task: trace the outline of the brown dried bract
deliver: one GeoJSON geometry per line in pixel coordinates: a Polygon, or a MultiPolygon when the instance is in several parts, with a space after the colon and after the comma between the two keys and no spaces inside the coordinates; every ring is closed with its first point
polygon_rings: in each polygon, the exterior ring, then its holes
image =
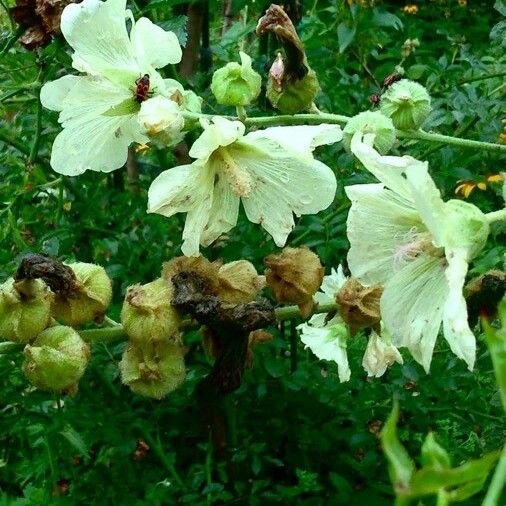
{"type": "Polygon", "coordinates": [[[27,279],[42,279],[51,289],[55,293],[62,295],[67,295],[76,289],[76,277],[73,271],[70,267],[65,265],[58,260],[44,255],[36,254],[28,254],[22,260],[18,269],[15,274],[14,279],[18,282],[27,279]]]}
{"type": "Polygon", "coordinates": [[[33,50],[48,44],[51,40],[51,36],[57,36],[61,34],[60,24],[62,11],[69,4],[74,2],[74,0],[16,0],[16,5],[10,9],[11,16],[19,26],[26,29],[24,33],[20,37],[19,41],[26,49],[33,50]]]}
{"type": "Polygon", "coordinates": [[[306,247],[298,248],[285,248],[280,254],[267,256],[264,260],[267,267],[266,274],[267,285],[271,288],[277,301],[284,304],[293,303],[298,305],[303,317],[309,316],[313,308],[313,296],[320,288],[324,275],[324,269],[318,256],[306,247]]]}
{"type": "Polygon", "coordinates": [[[256,29],[257,35],[262,35],[270,31],[276,34],[282,45],[286,55],[286,59],[284,63],[284,67],[283,79],[289,81],[302,79],[308,74],[309,70],[303,45],[290,18],[281,6],[272,3],[263,16],[259,20],[256,29]]]}
{"type": "Polygon", "coordinates": [[[351,334],[354,335],[360,329],[376,325],[381,321],[380,308],[380,300],[383,290],[381,286],[377,285],[366,287],[362,285],[354,278],[349,278],[336,295],[336,301],[339,307],[339,311],[343,319],[349,326],[351,334]]]}
{"type": "Polygon", "coordinates": [[[253,264],[245,260],[239,260],[222,265],[218,271],[219,285],[219,291],[218,296],[223,302],[238,303],[244,303],[251,302],[256,299],[258,293],[265,285],[265,277],[258,274],[253,264]]]}

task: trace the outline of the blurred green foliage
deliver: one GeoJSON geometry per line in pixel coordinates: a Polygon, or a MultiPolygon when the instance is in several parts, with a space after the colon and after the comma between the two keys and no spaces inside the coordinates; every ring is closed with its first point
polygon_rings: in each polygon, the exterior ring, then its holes
{"type": "MultiPolygon", "coordinates": [[[[253,505],[392,504],[393,494],[378,437],[395,395],[403,408],[397,434],[411,455],[416,455],[429,430],[436,431],[438,442],[449,452],[454,466],[501,447],[506,435],[505,422],[487,348],[480,338],[476,371],[472,374],[440,342],[429,377],[407,355],[404,366],[395,366],[380,380],[368,381],[360,364],[366,338],[358,337],[349,346],[352,381],[340,385],[335,364],[321,362],[288,338],[293,329],[288,322],[283,332],[275,331],[273,341],[256,348],[253,370],[247,372],[242,387],[219,408],[225,416],[229,458],[223,459],[213,451],[206,426],[209,416],[195,392],[196,383],[211,370],[197,333],[187,335],[188,381],[161,403],[137,397],[119,382],[117,365],[125,344],[95,346],[91,364],[75,397],[58,399],[29,388],[20,370],[21,355],[0,356],[0,505],[216,504],[253,505]]],[[[162,262],[179,254],[183,218],[145,214],[147,189],[155,176],[178,162],[174,154],[155,149],[136,153],[138,176],[121,169],[111,174],[87,173],[76,178],[60,177],[48,165],[52,142],[59,129],[56,115],[37,106],[40,83],[71,72],[69,50],[63,40],[56,40],[34,54],[14,45],[0,56],[0,281],[11,275],[20,258],[29,251],[103,264],[114,282],[115,298],[110,316],[117,319],[127,285],[157,278],[162,262]]],[[[352,115],[370,107],[369,96],[378,92],[384,78],[402,63],[407,76],[427,86],[435,107],[424,129],[493,142],[499,140],[505,109],[505,5],[500,1],[456,0],[417,1],[418,13],[404,12],[405,2],[383,1],[305,0],[298,29],[323,89],[316,102],[321,110],[352,115]],[[403,60],[401,49],[406,39],[420,39],[420,48],[403,60]]],[[[236,0],[231,3],[234,20],[224,35],[221,2],[208,0],[210,45],[203,48],[204,61],[212,54],[212,65],[198,70],[184,82],[204,97],[204,112],[234,113],[215,104],[209,90],[212,70],[237,59],[240,47],[254,58],[254,68],[265,77],[279,45],[274,38],[256,39],[255,22],[269,2],[236,0]]],[[[288,241],[292,245],[306,244],[320,255],[328,271],[345,259],[347,244],[345,229],[347,209],[343,186],[372,180],[338,144],[317,154],[337,172],[338,190],[334,204],[320,215],[301,218],[288,241]]],[[[410,141],[397,145],[396,152],[429,160],[432,174],[447,199],[453,197],[458,179],[478,182],[505,169],[498,154],[410,141]]],[[[262,229],[243,218],[228,236],[203,252],[209,258],[248,259],[261,268],[263,257],[277,249],[262,229]]],[[[185,44],[186,5],[174,0],[140,0],[130,3],[136,17],[144,13],[165,28],[174,30],[185,44]]],[[[495,224],[487,247],[470,274],[503,267],[505,226],[495,224]]],[[[489,184],[485,192],[476,188],[468,199],[486,212],[503,206],[498,185],[489,184]]],[[[2,47],[9,45],[14,30],[3,10],[0,21],[2,47]]],[[[250,115],[272,113],[262,97],[250,115]]]]}

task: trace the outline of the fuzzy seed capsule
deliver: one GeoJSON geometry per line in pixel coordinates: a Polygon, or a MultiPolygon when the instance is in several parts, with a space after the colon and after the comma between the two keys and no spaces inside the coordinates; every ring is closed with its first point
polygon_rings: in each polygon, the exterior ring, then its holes
{"type": "Polygon", "coordinates": [[[0,339],[24,343],[30,342],[49,325],[51,318],[51,304],[54,296],[42,280],[24,280],[16,282],[11,277],[0,286],[0,339]]]}
{"type": "Polygon", "coordinates": [[[77,384],[86,369],[90,356],[90,351],[89,347],[75,330],[66,326],[56,326],[47,329],[38,335],[32,345],[27,345],[24,350],[25,358],[23,370],[30,382],[40,390],[76,392],[77,384]]]}
{"type": "Polygon", "coordinates": [[[133,342],[144,343],[165,340],[170,340],[176,342],[180,341],[180,333],[179,328],[180,318],[178,313],[171,304],[172,294],[172,285],[161,277],[154,281],[144,285],[135,285],[128,288],[121,314],[121,319],[125,332],[133,342]]]}
{"type": "Polygon", "coordinates": [[[112,284],[104,268],[94,264],[77,262],[67,265],[74,271],[76,278],[76,287],[68,294],[58,294],[55,298],[53,306],[53,313],[55,318],[60,322],[73,327],[76,327],[86,323],[102,320],[109,305],[112,297],[112,284]]]}
{"type": "Polygon", "coordinates": [[[431,99],[426,89],[418,83],[405,79],[395,82],[382,96],[381,101],[381,112],[386,116],[391,118],[396,129],[405,130],[419,129],[431,111],[431,99]]]}

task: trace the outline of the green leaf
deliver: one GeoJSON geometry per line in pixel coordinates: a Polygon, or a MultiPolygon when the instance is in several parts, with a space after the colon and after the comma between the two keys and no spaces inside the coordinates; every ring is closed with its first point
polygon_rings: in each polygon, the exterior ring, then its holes
{"type": "Polygon", "coordinates": [[[401,20],[396,16],[390,13],[386,12],[382,12],[375,10],[373,14],[372,21],[372,26],[383,27],[389,27],[393,28],[397,30],[403,30],[403,24],[401,20]]]}
{"type": "Polygon", "coordinates": [[[407,451],[398,438],[396,425],[398,420],[399,412],[399,404],[395,399],[392,411],[381,433],[381,441],[384,452],[388,460],[390,477],[396,491],[401,491],[409,488],[411,478],[415,470],[415,466],[407,451]]]}
{"type": "Polygon", "coordinates": [[[85,459],[89,459],[89,449],[80,434],[70,425],[66,425],[64,429],[60,433],[85,459]]]}
{"type": "Polygon", "coordinates": [[[350,45],[354,38],[356,33],[356,24],[350,27],[345,23],[343,22],[338,25],[337,32],[339,44],[339,53],[343,53],[346,48],[350,45]]]}
{"type": "Polygon", "coordinates": [[[428,466],[438,468],[446,469],[451,467],[450,457],[444,448],[439,445],[436,441],[433,433],[431,432],[426,437],[421,450],[421,459],[423,467],[428,466]]]}

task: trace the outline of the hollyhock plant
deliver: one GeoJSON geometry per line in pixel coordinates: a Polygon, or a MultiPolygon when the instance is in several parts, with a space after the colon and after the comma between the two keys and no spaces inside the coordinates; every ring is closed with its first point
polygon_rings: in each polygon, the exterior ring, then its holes
{"type": "Polygon", "coordinates": [[[347,222],[347,232],[351,247],[348,256],[349,267],[354,277],[364,284],[383,284],[384,288],[380,306],[382,319],[394,345],[408,347],[413,356],[428,372],[435,343],[442,322],[445,337],[454,353],[472,369],[475,361],[476,340],[468,325],[466,304],[462,292],[469,261],[477,255],[486,242],[489,230],[487,219],[479,209],[470,203],[454,200],[444,202],[428,171],[428,164],[407,156],[382,156],[372,147],[375,135],[356,132],[351,143],[351,150],[368,170],[380,180],[381,184],[363,184],[345,187],[346,193],[352,203],[347,222]]]}
{"type": "Polygon", "coordinates": [[[392,344],[390,336],[382,323],[380,334],[373,329],[368,339],[368,343],[363,358],[362,365],[366,371],[369,377],[374,377],[379,378],[384,374],[389,366],[396,362],[403,365],[403,359],[397,348],[392,344]]]}
{"type": "Polygon", "coordinates": [[[283,246],[294,225],[293,215],[313,214],[325,209],[332,203],[336,189],[335,175],[330,168],[313,157],[312,152],[319,145],[335,143],[341,139],[342,133],[338,126],[325,124],[314,126],[274,127],[245,134],[245,125],[238,121],[231,121],[221,117],[215,117],[210,121],[201,119],[203,132],[190,149],[190,156],[196,159],[192,164],[179,166],[162,172],[153,182],[149,190],[148,212],[156,213],[169,217],[180,212],[187,213],[183,236],[182,252],[189,257],[199,255],[199,245],[207,246],[236,225],[241,200],[247,217],[251,222],[260,224],[273,238],[277,246],[283,246]]]}
{"type": "Polygon", "coordinates": [[[64,10],[61,19],[61,31],[73,50],[72,63],[74,68],[85,75],[67,75],[44,85],[41,90],[40,98],[44,107],[60,112],[59,121],[64,129],[56,138],[52,147],[51,164],[55,171],[67,175],[77,175],[89,170],[108,172],[119,168],[126,162],[128,146],[133,142],[147,143],[150,135],[168,127],[180,131],[184,122],[175,114],[174,101],[170,98],[182,98],[181,87],[175,80],[165,80],[155,69],[181,61],[182,52],[176,35],[155,25],[148,18],[140,18],[136,23],[130,11],[126,9],[126,0],[85,0],[81,3],[68,5],[64,10]],[[127,30],[126,19],[131,22],[131,29],[127,30]]]}

